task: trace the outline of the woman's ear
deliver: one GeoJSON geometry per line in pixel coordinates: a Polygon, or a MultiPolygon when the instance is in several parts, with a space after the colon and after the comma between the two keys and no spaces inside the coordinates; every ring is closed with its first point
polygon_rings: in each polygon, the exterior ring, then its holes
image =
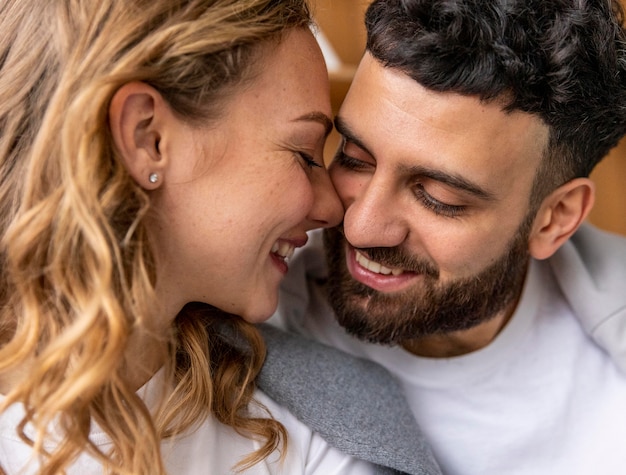
{"type": "Polygon", "coordinates": [[[595,200],[595,184],[588,178],[576,178],[566,183],[555,190],[543,201],[535,218],[529,241],[529,249],[531,256],[537,259],[546,259],[556,252],[561,245],[571,237],[584,221],[592,208],[595,200]]]}
{"type": "Polygon", "coordinates": [[[114,142],[123,162],[129,173],[142,188],[149,190],[158,188],[162,181],[164,168],[166,164],[161,153],[160,147],[166,115],[163,109],[165,102],[159,92],[147,84],[140,82],[132,82],[124,85],[116,91],[111,101],[109,109],[109,124],[114,142]]]}

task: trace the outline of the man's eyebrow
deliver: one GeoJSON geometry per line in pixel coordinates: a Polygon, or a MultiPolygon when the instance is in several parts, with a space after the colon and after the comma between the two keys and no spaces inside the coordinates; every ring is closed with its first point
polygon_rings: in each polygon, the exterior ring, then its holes
{"type": "Polygon", "coordinates": [[[373,157],[375,156],[368,150],[363,141],[352,130],[348,125],[340,116],[336,116],[334,121],[335,127],[339,134],[343,136],[346,140],[354,144],[373,157]]]}
{"type": "Polygon", "coordinates": [[[421,166],[414,166],[402,164],[398,166],[400,172],[407,175],[425,177],[465,192],[485,201],[493,201],[496,199],[493,193],[490,192],[463,177],[441,171],[421,166]]]}
{"type": "MultiPolygon", "coordinates": [[[[401,173],[412,176],[417,176],[426,177],[470,194],[480,199],[487,201],[491,201],[495,200],[495,196],[490,192],[463,177],[444,172],[443,171],[416,165],[412,165],[400,164],[398,168],[401,173]]],[[[335,127],[340,134],[348,141],[354,144],[373,157],[375,156],[368,150],[363,141],[354,133],[346,122],[339,115],[335,119],[335,127]]]]}
{"type": "Polygon", "coordinates": [[[294,119],[294,122],[305,121],[311,121],[319,123],[324,127],[326,137],[329,135],[333,128],[333,124],[331,119],[325,114],[321,112],[311,112],[294,119]]]}

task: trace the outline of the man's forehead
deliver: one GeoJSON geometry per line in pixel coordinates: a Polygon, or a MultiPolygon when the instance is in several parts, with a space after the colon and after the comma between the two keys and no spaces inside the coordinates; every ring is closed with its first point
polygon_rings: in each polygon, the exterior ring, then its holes
{"type": "Polygon", "coordinates": [[[374,59],[365,57],[360,67],[354,83],[335,121],[337,128],[342,135],[371,155],[376,160],[403,170],[427,169],[466,180],[487,196],[497,196],[506,193],[506,189],[512,187],[515,175],[525,181],[530,180],[539,166],[548,140],[548,128],[539,118],[526,112],[504,110],[502,101],[485,102],[476,97],[428,90],[402,72],[384,67],[374,59]]]}

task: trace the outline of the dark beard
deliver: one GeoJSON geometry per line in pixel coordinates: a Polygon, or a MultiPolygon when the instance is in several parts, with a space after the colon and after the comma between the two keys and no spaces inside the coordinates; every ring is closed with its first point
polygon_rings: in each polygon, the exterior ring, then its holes
{"type": "Polygon", "coordinates": [[[402,267],[422,274],[423,287],[393,294],[385,294],[368,287],[353,279],[347,268],[345,256],[345,239],[339,228],[325,229],[324,240],[329,268],[328,287],[328,297],[338,322],[351,334],[363,340],[384,344],[394,344],[431,335],[443,334],[470,329],[494,317],[518,298],[522,288],[529,259],[528,242],[530,223],[528,218],[520,227],[506,250],[495,263],[471,277],[444,284],[440,283],[438,269],[431,264],[409,255],[399,248],[374,248],[361,250],[371,259],[391,267],[402,267]]]}

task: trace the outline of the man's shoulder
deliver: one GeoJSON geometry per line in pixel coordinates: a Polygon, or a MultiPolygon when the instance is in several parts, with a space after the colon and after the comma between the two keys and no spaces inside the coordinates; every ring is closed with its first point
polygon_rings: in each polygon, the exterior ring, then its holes
{"type": "Polygon", "coordinates": [[[587,333],[603,348],[608,351],[619,366],[626,371],[626,291],[626,237],[600,230],[586,223],[548,261],[557,282],[565,298],[587,333]]]}
{"type": "Polygon", "coordinates": [[[548,261],[566,297],[574,296],[573,290],[585,295],[586,300],[594,296],[601,297],[595,302],[596,312],[620,302],[626,303],[626,296],[623,290],[626,283],[626,237],[604,231],[585,223],[548,261]],[[606,297],[610,299],[605,305],[601,304],[606,297]]]}
{"type": "Polygon", "coordinates": [[[597,268],[600,270],[607,268],[614,271],[621,267],[622,270],[621,275],[626,275],[626,269],[623,268],[623,264],[626,263],[626,237],[600,229],[589,224],[583,224],[569,241],[580,257],[584,260],[588,267],[592,269],[597,268]]]}

